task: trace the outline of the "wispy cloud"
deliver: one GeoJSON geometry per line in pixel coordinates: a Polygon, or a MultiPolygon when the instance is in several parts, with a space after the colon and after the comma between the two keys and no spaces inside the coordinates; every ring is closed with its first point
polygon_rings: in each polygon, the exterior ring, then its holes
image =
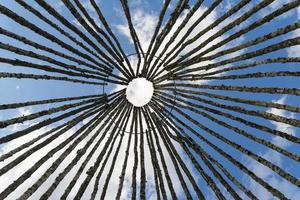
{"type": "MultiPolygon", "coordinates": [[[[300,199],[300,192],[297,187],[285,180],[276,176],[274,172],[270,169],[263,165],[251,159],[246,158],[247,162],[247,167],[254,172],[258,176],[269,183],[274,187],[280,190],[286,196],[291,199],[300,199]]],[[[245,178],[247,183],[248,183],[251,190],[255,191],[255,195],[260,199],[270,200],[274,199],[274,196],[261,186],[253,180],[249,178],[245,178]]],[[[289,167],[284,164],[284,158],[278,153],[272,150],[266,150],[265,152],[261,152],[261,156],[266,159],[282,168],[286,169],[289,167]]],[[[277,122],[269,121],[274,125],[276,130],[282,131],[295,136],[295,130],[292,126],[277,122]]],[[[271,138],[271,142],[278,146],[284,148],[289,148],[292,144],[280,137],[276,136],[271,138]]],[[[267,110],[267,112],[281,116],[293,118],[295,114],[285,111],[278,109],[272,108],[267,110]]],[[[287,96],[283,96],[279,99],[272,102],[283,104],[287,103],[287,96]]]]}

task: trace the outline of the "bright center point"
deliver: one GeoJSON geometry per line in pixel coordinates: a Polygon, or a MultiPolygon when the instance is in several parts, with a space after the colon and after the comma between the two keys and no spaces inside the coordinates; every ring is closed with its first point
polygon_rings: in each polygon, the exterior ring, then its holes
{"type": "Polygon", "coordinates": [[[135,106],[137,107],[141,107],[149,103],[153,95],[154,90],[152,82],[149,81],[145,78],[136,78],[129,82],[129,83],[126,89],[126,94],[127,100],[135,106]]]}

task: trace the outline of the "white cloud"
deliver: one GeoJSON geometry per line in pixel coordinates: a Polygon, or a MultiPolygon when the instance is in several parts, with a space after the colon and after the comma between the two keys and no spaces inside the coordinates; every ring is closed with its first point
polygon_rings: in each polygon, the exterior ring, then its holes
{"type": "MultiPolygon", "coordinates": [[[[270,169],[263,165],[251,159],[247,158],[247,167],[252,171],[259,177],[266,181],[275,188],[279,189],[280,191],[290,199],[300,199],[300,192],[297,187],[285,180],[276,176],[274,172],[270,169]]],[[[255,191],[255,195],[260,199],[270,200],[274,199],[274,196],[261,186],[253,180],[249,178],[246,178],[246,182],[250,185],[250,190],[255,191]]],[[[272,150],[268,150],[260,154],[261,156],[273,163],[282,168],[288,168],[288,166],[284,165],[284,158],[278,153],[272,150]]],[[[295,136],[295,131],[292,126],[277,122],[269,121],[274,125],[276,130],[282,131],[295,136]]],[[[276,145],[282,148],[286,148],[293,145],[286,140],[278,136],[274,136],[271,141],[276,145]]],[[[279,109],[272,108],[267,110],[267,112],[281,116],[293,118],[295,114],[279,109]]],[[[279,99],[280,100],[272,101],[276,103],[285,104],[287,100],[287,96],[284,96],[279,99]]]]}
{"type": "MultiPolygon", "coordinates": [[[[287,133],[291,135],[295,135],[295,131],[293,127],[290,125],[278,122],[272,121],[271,122],[275,127],[276,130],[280,130],[287,133]]],[[[267,112],[277,115],[289,118],[293,118],[295,117],[294,113],[291,113],[280,109],[270,108],[272,109],[268,109],[267,112]]],[[[291,145],[288,141],[278,136],[274,137],[273,136],[272,142],[280,147],[287,147],[291,145]]],[[[274,102],[276,103],[285,104],[285,103],[287,100],[287,96],[283,96],[282,98],[277,101],[274,102]]]]}
{"type": "MultiPolygon", "coordinates": [[[[157,18],[156,14],[140,9],[137,9],[132,12],[132,22],[134,26],[139,39],[141,41],[141,45],[144,51],[148,48],[150,41],[156,26],[157,22],[157,18]]],[[[132,44],[133,43],[130,32],[128,27],[127,22],[123,24],[116,25],[117,30],[121,33],[128,37],[132,44]]]]}
{"type": "Polygon", "coordinates": [[[25,108],[21,107],[23,108],[18,108],[19,115],[23,116],[32,114],[32,112],[31,108],[25,108]]]}
{"type": "Polygon", "coordinates": [[[149,81],[144,78],[136,78],[138,79],[133,79],[129,84],[126,90],[126,96],[127,100],[131,102],[134,105],[140,107],[146,105],[151,99],[154,91],[152,82],[149,81]]]}
{"type": "MultiPolygon", "coordinates": [[[[143,49],[146,50],[149,44],[157,22],[157,14],[150,11],[146,11],[142,9],[136,9],[132,14],[133,22],[138,36],[141,42],[143,49]]],[[[58,138],[46,147],[35,153],[8,173],[2,176],[1,180],[7,184],[11,183],[27,169],[32,166],[35,162],[62,141],[74,133],[78,126],[62,136],[58,138]]],[[[287,193],[291,197],[299,197],[299,192],[295,191],[286,181],[277,179],[272,174],[268,168],[261,166],[255,162],[249,162],[249,167],[253,169],[258,175],[268,180],[287,193]]],[[[126,143],[129,134],[125,134],[116,165],[113,172],[111,182],[108,188],[107,199],[114,199],[116,189],[118,186],[118,177],[120,174],[125,155],[126,143]]],[[[50,165],[62,152],[59,152],[37,171],[8,198],[14,199],[24,192],[50,165]]],[[[148,146],[145,144],[145,157],[147,177],[147,189],[149,199],[155,199],[154,186],[154,176],[148,146]]],[[[64,161],[63,163],[32,197],[31,199],[38,199],[43,192],[48,188],[55,178],[72,159],[76,154],[74,150],[64,161]]],[[[131,145],[130,153],[122,197],[124,200],[130,195],[131,187],[131,173],[134,161],[133,150],[133,145],[131,145]]],[[[44,128],[28,135],[9,143],[2,148],[2,154],[10,150],[33,138],[33,136],[37,136],[50,129],[44,128]]],[[[82,158],[78,164],[65,178],[54,192],[51,199],[58,199],[82,162],[82,158]]],[[[88,164],[88,166],[77,181],[75,186],[70,195],[70,200],[76,193],[76,191],[86,176],[86,171],[94,162],[96,157],[103,148],[106,138],[99,147],[95,154],[88,164]]],[[[218,12],[212,12],[191,34],[187,39],[189,39],[196,35],[202,29],[216,20],[218,16],[218,12]]],[[[166,159],[176,192],[182,192],[182,189],[169,155],[166,159]]],[[[204,40],[222,28],[226,22],[221,25],[206,33],[196,42],[184,49],[182,53],[186,53],[197,46],[204,40]]],[[[250,187],[257,191],[257,196],[267,199],[271,198],[270,194],[259,187],[256,183],[249,180],[250,187]]],[[[282,165],[282,158],[278,154],[268,151],[262,155],[266,158],[280,166],[282,165]]],[[[202,7],[197,12],[184,29],[177,38],[181,38],[192,24],[206,8],[202,7]]],[[[287,131],[291,134],[295,134],[293,128],[285,124],[272,122],[275,126],[277,130],[287,131]]],[[[119,31],[130,39],[131,37],[127,25],[123,24],[115,25],[119,31]]],[[[287,147],[290,145],[285,141],[278,137],[273,137],[272,142],[282,147],[287,147]]],[[[168,35],[162,46],[163,47],[185,17],[181,16],[174,27],[168,35]]],[[[267,111],[279,115],[293,117],[293,115],[277,109],[271,109],[267,111]]],[[[110,166],[107,165],[100,181],[99,188],[100,193],[107,173],[110,166]]],[[[31,110],[25,109],[19,109],[20,115],[27,115],[31,113],[31,110]]],[[[222,40],[224,37],[220,37],[211,43],[205,48],[200,51],[202,51],[222,40]]],[[[90,193],[93,189],[90,184],[83,198],[88,198],[90,193]]],[[[22,151],[6,161],[2,162],[0,166],[3,166],[24,151],[22,151]]],[[[192,66],[197,67],[211,63],[214,61],[208,61],[192,66]]],[[[83,147],[88,140],[84,139],[76,149],[83,147]]],[[[91,12],[93,11],[90,5],[84,3],[84,6],[91,12]]],[[[284,97],[276,102],[280,103],[284,103],[287,97],[284,97]]],[[[222,48],[210,53],[212,54],[219,50],[228,48],[228,44],[222,48]]],[[[162,146],[164,155],[168,155],[164,146],[162,146]]],[[[0,184],[0,191],[4,189],[6,185],[0,184]]],[[[137,180],[139,180],[140,174],[138,167],[137,180]]],[[[81,26],[75,19],[74,23],[81,26]]],[[[169,50],[176,44],[172,44],[169,48],[169,50]]],[[[17,131],[21,127],[14,127],[17,131]]],[[[238,55],[242,52],[238,52],[233,55],[238,55]]],[[[136,63],[136,59],[130,60],[136,63]]],[[[108,163],[111,162],[112,156],[111,156],[108,163]]],[[[84,119],[83,124],[88,122],[84,119]]],[[[89,151],[95,143],[87,150],[89,151]]],[[[116,146],[115,144],[113,151],[114,152],[116,146]]],[[[143,122],[145,128],[145,120],[143,122]]],[[[116,142],[118,144],[119,137],[116,142]]],[[[178,146],[177,150],[181,150],[178,146]]],[[[140,0],[136,1],[138,4],[140,0]]],[[[91,182],[93,184],[94,178],[91,182]]],[[[163,49],[161,48],[158,53],[163,49]]],[[[136,64],[133,66],[136,68],[136,64]]]]}
{"type": "MultiPolygon", "coordinates": [[[[26,116],[32,114],[32,108],[30,107],[25,107],[27,108],[21,107],[16,110],[17,114],[16,113],[15,117],[26,116]]],[[[9,130],[14,132],[20,130],[22,128],[27,127],[31,124],[33,123],[31,122],[25,121],[25,122],[20,124],[20,123],[13,124],[12,126],[8,127],[9,130]]]]}
{"type": "MultiPolygon", "coordinates": [[[[76,126],[57,138],[53,141],[41,149],[35,152],[11,170],[1,176],[1,182],[5,182],[7,184],[0,184],[0,193],[9,185],[37,162],[42,157],[73,134],[84,124],[88,122],[87,118],[86,120],[76,126]]],[[[56,170],[41,186],[29,199],[39,199],[42,194],[48,189],[55,179],[71,161],[76,155],[76,151],[84,146],[88,140],[95,132],[99,128],[96,128],[88,137],[81,141],[78,145],[56,170]]],[[[116,188],[118,188],[119,178],[113,178],[120,176],[127,146],[127,142],[129,134],[125,133],[125,134],[114,169],[110,183],[108,187],[108,191],[106,195],[106,199],[114,199],[116,194],[116,188]]],[[[69,145],[67,145],[45,163],[30,177],[6,198],[12,200],[17,198],[33,184],[37,181],[40,177],[62,153],[69,145]]],[[[148,199],[156,199],[154,177],[151,160],[146,138],[144,138],[145,146],[145,164],[147,180],[147,189],[146,191],[148,199]]],[[[6,144],[1,148],[0,155],[2,155],[40,135],[50,130],[52,127],[44,127],[27,135],[12,141],[6,144]]],[[[127,165],[125,180],[121,199],[127,199],[131,192],[131,185],[132,171],[134,160],[134,154],[133,143],[134,137],[132,137],[129,159],[127,165]]],[[[76,192],[87,175],[86,172],[89,167],[93,165],[97,157],[103,149],[105,143],[111,133],[107,133],[107,135],[101,143],[76,183],[68,198],[71,199],[76,195],[76,192]]],[[[85,158],[87,154],[85,154],[78,163],[63,180],[58,186],[49,199],[58,199],[63,193],[65,189],[85,158]]],[[[165,156],[171,178],[174,183],[175,192],[181,192],[181,186],[177,176],[170,157],[164,146],[162,144],[162,150],[165,156]]],[[[120,138],[119,136],[113,148],[112,155],[110,156],[101,178],[96,199],[98,198],[101,193],[113,156],[120,138]]],[[[0,163],[0,169],[28,150],[27,148],[0,163]]],[[[88,197],[92,193],[95,176],[90,183],[82,199],[90,198],[88,197]]],[[[19,114],[24,115],[31,114],[32,109],[19,109],[19,114]]],[[[140,168],[138,165],[137,178],[137,188],[140,188],[140,168]]],[[[50,136],[48,136],[31,146],[34,146],[42,142],[50,136]]],[[[88,148],[87,153],[91,150],[96,143],[95,142],[88,148]]],[[[104,128],[99,134],[98,138],[103,134],[104,128]]],[[[163,144],[162,139],[159,139],[159,143],[163,144]]],[[[31,124],[27,124],[27,126],[33,125],[32,122],[31,124]]],[[[129,122],[127,129],[128,129],[130,124],[129,122]]],[[[181,150],[177,146],[176,149],[181,150]]],[[[19,130],[22,128],[18,126],[19,130]]]]}
{"type": "MultiPolygon", "coordinates": [[[[149,45],[158,20],[158,14],[151,11],[139,8],[141,9],[136,9],[131,13],[132,17],[133,24],[141,43],[143,50],[146,52],[149,45]]],[[[181,56],[187,53],[193,49],[199,46],[202,42],[206,40],[212,35],[220,30],[231,21],[239,16],[239,14],[237,14],[231,17],[230,17],[218,26],[202,35],[199,39],[186,47],[178,56],[181,56]]],[[[204,13],[207,8],[204,5],[197,10],[193,16],[188,22],[184,28],[182,29],[173,43],[169,45],[168,50],[164,53],[163,57],[172,50],[175,45],[179,42],[179,39],[183,37],[188,30],[199,17],[204,13]]],[[[216,20],[217,20],[220,14],[216,9],[211,14],[206,17],[188,36],[185,41],[191,39],[205,27],[209,24],[211,24],[216,20]]],[[[161,47],[157,50],[156,56],[158,56],[162,51],[171,37],[180,25],[184,19],[188,12],[186,9],[178,19],[173,27],[169,33],[163,41],[161,47]]],[[[124,35],[132,42],[130,32],[126,21],[124,18],[124,24],[116,25],[117,29],[120,33],[124,35]]],[[[198,53],[203,51],[226,38],[227,37],[226,33],[213,41],[197,52],[198,53]]],[[[189,68],[201,67],[206,65],[211,64],[217,61],[218,60],[206,61],[192,65],[189,68]]],[[[227,44],[205,55],[206,56],[212,55],[220,51],[231,47],[231,45],[227,44]]],[[[222,59],[225,59],[242,54],[245,50],[241,50],[222,57],[222,59]]],[[[197,83],[201,84],[210,82],[207,80],[198,80],[197,83]]],[[[203,72],[207,73],[221,69],[223,67],[218,68],[209,70],[203,72]]],[[[245,38],[241,37],[235,41],[241,42],[245,38]]],[[[193,74],[197,74],[202,73],[202,71],[193,73],[193,74]]],[[[242,10],[237,13],[242,13],[244,9],[240,9],[242,10]]],[[[165,72],[161,73],[165,75],[165,72]]],[[[233,5],[229,4],[228,6],[233,5]]],[[[230,65],[225,66],[229,67],[230,65]]],[[[220,76],[221,74],[216,75],[220,76]]]]}

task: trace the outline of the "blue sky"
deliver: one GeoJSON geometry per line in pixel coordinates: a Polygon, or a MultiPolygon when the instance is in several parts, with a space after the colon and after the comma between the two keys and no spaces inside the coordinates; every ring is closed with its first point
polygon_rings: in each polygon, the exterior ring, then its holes
{"type": "MultiPolygon", "coordinates": [[[[87,85],[57,81],[46,81],[7,79],[0,79],[0,104],[54,98],[77,96],[102,93],[102,86],[87,85]]],[[[284,156],[278,154],[262,145],[256,143],[235,134],[231,131],[214,123],[207,119],[184,109],[189,115],[206,126],[220,133],[225,137],[247,148],[271,161],[296,177],[300,179],[299,163],[284,156]]],[[[279,190],[289,198],[294,199],[300,198],[300,190],[248,157],[206,133],[182,117],[179,118],[204,135],[219,147],[250,168],[253,172],[262,177],[275,188],[279,190]]],[[[146,1],[142,0],[131,0],[130,5],[134,24],[143,47],[147,47],[153,29],[162,4],[161,0],[146,1]]],[[[135,52],[134,47],[128,35],[126,18],[125,18],[119,1],[111,1],[97,0],[103,13],[120,42],[127,55],[135,52]]],[[[292,10],[262,26],[225,45],[225,49],[274,31],[287,25],[300,20],[300,8],[292,10]]],[[[277,87],[300,88],[300,79],[295,77],[277,77],[271,78],[212,81],[200,82],[198,84],[227,85],[240,85],[264,87],[277,87]]],[[[247,186],[262,199],[275,199],[273,197],[233,165],[197,138],[193,137],[201,146],[217,159],[241,182],[247,186]]],[[[0,15],[0,27],[22,35],[31,40],[70,55],[75,55],[33,32],[16,23],[4,15],[0,15]]],[[[300,107],[299,97],[290,95],[241,93],[242,92],[202,90],[208,92],[242,98],[277,102],[300,107]]],[[[299,144],[287,144],[282,140],[253,128],[217,115],[210,114],[218,119],[244,130],[249,133],[272,142],[298,155],[300,154],[299,144]]],[[[0,4],[12,10],[31,22],[49,32],[66,43],[73,45],[71,41],[11,0],[12,1],[0,1],[0,4]]],[[[278,130],[285,131],[298,137],[300,133],[298,128],[255,117],[245,115],[231,111],[225,111],[234,115],[278,130]]],[[[260,19],[285,3],[292,1],[278,0],[260,11],[246,21],[226,33],[218,41],[260,19]]],[[[230,73],[234,74],[241,74],[272,71],[298,71],[297,63],[285,64],[275,63],[230,73]]],[[[300,31],[296,30],[290,33],[283,35],[230,55],[235,56],[245,53],[254,51],[290,38],[300,36],[300,31]]],[[[29,107],[24,109],[0,111],[0,121],[20,115],[32,113],[54,106],[62,105],[58,104],[29,107]]],[[[217,102],[229,105],[235,105],[250,109],[264,111],[296,119],[300,119],[299,113],[290,113],[275,109],[269,109],[242,104],[234,103],[227,101],[217,100],[217,102]]],[[[196,31],[211,23],[239,1],[229,0],[224,2],[198,27],[196,31]]],[[[299,55],[300,47],[296,46],[291,48],[278,51],[248,60],[247,62],[268,58],[285,57],[295,57],[299,55]]],[[[0,34],[0,41],[6,43],[52,57],[63,62],[67,62],[63,58],[41,51],[0,34]]],[[[84,28],[79,25],[71,14],[62,3],[57,0],[49,0],[48,2],[61,14],[85,33],[84,28]]],[[[8,65],[1,62],[0,72],[17,72],[54,75],[47,72],[8,65]]],[[[185,155],[182,153],[190,168],[193,172],[202,190],[208,199],[216,198],[185,155]]],[[[46,64],[46,62],[22,56],[0,49],[0,57],[9,58],[16,58],[40,64],[46,64]]],[[[232,20],[238,17],[254,5],[261,1],[253,0],[241,10],[211,32],[218,31],[232,20]]],[[[63,25],[43,9],[33,0],[25,1],[38,10],[45,16],[62,27],[63,25]]],[[[6,135],[29,126],[35,122],[29,122],[24,124],[0,130],[0,136],[6,135]]],[[[173,0],[167,11],[164,24],[177,2],[173,0]]],[[[110,84],[105,87],[105,92],[109,93],[118,89],[115,85],[110,84]]],[[[195,18],[212,2],[206,0],[195,18]]],[[[92,16],[97,15],[85,1],[83,2],[92,16]]],[[[231,183],[231,185],[244,199],[248,198],[231,183]]],[[[219,183],[220,190],[225,193],[227,198],[232,198],[219,183]]],[[[13,147],[2,145],[0,149],[4,152],[13,147]]],[[[65,29],[80,41],[85,42],[70,30],[65,29]]],[[[149,197],[155,198],[153,190],[149,189],[148,193],[149,197]]],[[[213,108],[215,107],[190,100],[193,102],[213,108]]],[[[194,5],[195,1],[190,1],[190,5],[194,5]]],[[[184,200],[184,195],[180,193],[180,197],[184,200]]],[[[201,40],[192,45],[199,45],[201,40]]],[[[206,38],[211,34],[207,34],[202,39],[206,38]]],[[[212,174],[204,167],[210,176],[212,174]]],[[[227,58],[222,56],[220,60],[227,58]]],[[[119,74],[118,70],[113,73],[119,74]]],[[[205,99],[209,98],[201,96],[205,99]]],[[[199,158],[199,162],[203,164],[199,158]]]]}

